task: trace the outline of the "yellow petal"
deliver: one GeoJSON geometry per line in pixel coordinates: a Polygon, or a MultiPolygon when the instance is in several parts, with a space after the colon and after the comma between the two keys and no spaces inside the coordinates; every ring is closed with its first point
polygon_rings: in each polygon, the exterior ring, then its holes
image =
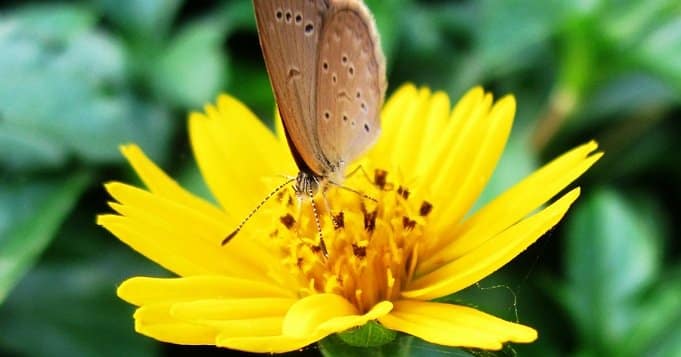
{"type": "MultiPolygon", "coordinates": [[[[216,315],[212,318],[190,319],[182,318],[188,316],[178,316],[177,312],[193,303],[181,303],[163,302],[145,305],[137,309],[134,315],[137,328],[142,328],[148,332],[154,332],[154,338],[166,340],[172,337],[175,341],[184,337],[170,335],[166,337],[158,336],[161,331],[172,332],[168,329],[181,330],[186,329],[211,332],[210,340],[204,340],[200,344],[215,344],[217,335],[230,334],[235,337],[250,336],[263,336],[281,333],[283,314],[269,315],[275,311],[263,312],[262,317],[254,313],[249,317],[243,315],[237,319],[218,319],[216,315]]],[[[201,304],[200,300],[194,304],[201,304]]],[[[192,316],[190,311],[184,310],[192,316]]]]}
{"type": "Polygon", "coordinates": [[[261,298],[225,298],[199,299],[181,303],[174,304],[171,311],[171,315],[178,320],[197,322],[212,320],[240,320],[265,317],[279,317],[283,319],[289,309],[298,299],[292,298],[286,298],[265,297],[261,298]]]}
{"type": "Polygon", "coordinates": [[[403,118],[403,115],[408,107],[417,99],[418,91],[414,85],[410,84],[405,84],[395,91],[385,104],[381,114],[381,133],[376,143],[368,154],[371,158],[373,162],[380,163],[384,169],[389,169],[392,164],[393,151],[403,118]]]}
{"type": "Polygon", "coordinates": [[[220,334],[217,338],[217,346],[231,349],[257,353],[283,353],[298,350],[304,347],[320,340],[327,335],[320,334],[315,336],[307,336],[302,338],[296,337],[279,335],[251,337],[232,337],[227,334],[220,334]]]}
{"type": "Polygon", "coordinates": [[[310,318],[304,315],[304,311],[296,311],[287,315],[285,324],[289,325],[288,330],[284,328],[284,332],[298,329],[301,333],[306,330],[304,335],[292,335],[288,334],[280,335],[233,338],[226,333],[218,335],[218,345],[228,348],[260,353],[281,353],[300,349],[333,333],[344,331],[351,328],[363,325],[367,322],[386,315],[392,308],[392,303],[385,301],[376,304],[370,311],[363,315],[355,315],[339,316],[350,311],[347,307],[345,312],[339,311],[332,313],[320,311],[325,307],[330,311],[336,307],[344,308],[344,303],[337,299],[327,296],[322,296],[304,302],[295,308],[301,310],[306,306],[315,310],[311,313],[317,317],[310,318]],[[295,323],[289,321],[297,316],[307,321],[302,324],[309,327],[290,326],[295,323]],[[332,303],[327,306],[318,306],[319,303],[332,303]],[[328,319],[325,322],[321,315],[325,315],[328,319]],[[319,322],[315,327],[313,319],[319,322]]]}
{"type": "Polygon", "coordinates": [[[120,148],[122,153],[131,165],[147,188],[153,193],[199,212],[216,220],[226,220],[225,214],[216,207],[182,188],[178,183],[168,176],[147,157],[137,145],[125,145],[120,148]]]}
{"type": "Polygon", "coordinates": [[[419,274],[430,271],[453,257],[461,256],[483,243],[487,239],[502,231],[542,205],[562,190],[595,163],[603,155],[599,153],[590,155],[597,147],[596,142],[590,142],[566,153],[541,168],[501,195],[467,219],[458,228],[453,225],[445,230],[442,237],[457,237],[457,240],[444,241],[440,244],[435,244],[429,247],[433,254],[424,254],[418,269],[419,274]]]}
{"type": "Polygon", "coordinates": [[[223,95],[219,97],[217,106],[206,106],[206,114],[192,113],[189,120],[189,128],[192,147],[200,169],[207,184],[220,204],[238,221],[248,213],[274,186],[272,179],[277,179],[276,175],[292,175],[298,172],[288,151],[269,129],[257,119],[253,113],[236,99],[223,95]]]}
{"type": "Polygon", "coordinates": [[[325,331],[331,333],[344,331],[356,327],[362,326],[369,321],[374,320],[389,313],[393,308],[392,302],[388,301],[382,301],[373,306],[372,309],[363,315],[342,316],[331,319],[321,324],[318,329],[321,331],[325,331]]]}
{"type": "Polygon", "coordinates": [[[223,247],[220,242],[230,229],[222,223],[178,203],[125,184],[111,183],[106,185],[107,190],[121,205],[111,205],[125,217],[107,215],[98,217],[98,223],[104,226],[136,250],[174,272],[184,276],[197,274],[222,273],[260,279],[268,279],[268,273],[261,261],[268,256],[267,251],[250,239],[237,239],[223,247]],[[201,269],[193,270],[175,264],[182,259],[201,269]]]}
{"type": "MultiPolygon", "coordinates": [[[[396,131],[391,154],[391,158],[394,163],[398,163],[400,171],[406,174],[411,173],[412,168],[415,164],[413,161],[414,154],[418,152],[420,143],[423,137],[427,121],[427,116],[431,108],[431,101],[432,97],[431,92],[428,88],[419,88],[417,96],[409,104],[400,115],[399,126],[400,130],[396,131]]],[[[397,166],[392,165],[389,169],[397,166]]]]}
{"type": "MultiPolygon", "coordinates": [[[[424,142],[422,154],[418,157],[417,176],[424,187],[416,189],[428,189],[434,178],[442,174],[442,165],[452,154],[456,143],[461,143],[465,138],[462,134],[470,129],[463,130],[477,121],[477,118],[486,113],[491,103],[491,96],[486,96],[481,87],[475,87],[467,92],[455,106],[442,126],[437,128],[430,140],[424,142]]],[[[430,200],[432,197],[425,197],[430,200]]],[[[421,138],[414,138],[418,140],[421,138]]]]}
{"type": "Polygon", "coordinates": [[[155,339],[162,342],[185,345],[214,345],[218,334],[218,330],[209,326],[196,325],[185,323],[142,324],[135,322],[135,331],[141,334],[155,339]]]}
{"type": "Polygon", "coordinates": [[[135,320],[135,330],[139,333],[163,342],[190,345],[213,345],[219,332],[218,329],[208,326],[183,322],[175,320],[169,314],[171,304],[155,304],[138,308],[134,314],[135,320]]]}
{"type": "Polygon", "coordinates": [[[280,142],[286,144],[284,145],[288,145],[287,138],[286,140],[286,135],[282,120],[277,106],[275,104],[274,116],[275,132],[276,136],[280,142]]]}
{"type": "Polygon", "coordinates": [[[231,298],[295,298],[295,294],[287,289],[266,282],[222,276],[196,276],[181,278],[161,278],[139,277],[130,278],[121,284],[117,290],[118,296],[129,303],[139,306],[153,303],[190,301],[206,299],[231,298]]]}
{"type": "MultiPolygon", "coordinates": [[[[201,324],[215,328],[219,330],[218,338],[248,338],[264,336],[275,336],[280,334],[284,316],[275,316],[273,317],[258,317],[235,320],[202,320],[201,324]]],[[[219,345],[216,339],[215,344],[219,345]]]]}
{"type": "MultiPolygon", "coordinates": [[[[390,156],[394,164],[388,168],[397,167],[402,179],[408,182],[422,178],[423,172],[423,163],[432,153],[433,143],[440,139],[443,131],[447,124],[450,113],[450,106],[449,97],[443,92],[438,92],[431,94],[429,90],[423,89],[419,91],[419,96],[402,114],[400,129],[394,141],[390,156]]],[[[383,157],[382,162],[387,161],[383,157]]]]}
{"type": "Polygon", "coordinates": [[[413,299],[428,300],[451,294],[475,283],[503,266],[524,250],[560,220],[580,194],[578,188],[571,191],[543,210],[525,219],[492,238],[483,239],[484,243],[461,257],[454,258],[448,263],[430,273],[424,275],[409,283],[402,296],[413,299]]]}
{"type": "Polygon", "coordinates": [[[358,312],[354,305],[341,296],[336,294],[327,293],[325,294],[316,294],[305,297],[294,304],[288,312],[284,321],[283,328],[283,334],[288,336],[303,337],[310,334],[318,328],[320,324],[329,320],[335,317],[342,316],[357,315],[358,312]]]}
{"type": "Polygon", "coordinates": [[[170,271],[178,275],[185,276],[204,274],[209,273],[210,268],[203,267],[200,261],[193,261],[186,258],[183,254],[179,254],[155,240],[141,234],[137,231],[128,223],[126,218],[118,215],[99,215],[97,218],[97,224],[103,226],[120,240],[141,254],[170,271]]]}
{"type": "Polygon", "coordinates": [[[502,348],[503,342],[533,342],[538,336],[534,329],[518,324],[511,323],[468,307],[432,302],[425,302],[404,300],[396,302],[394,309],[390,314],[379,318],[379,322],[388,328],[410,334],[430,342],[443,345],[497,350],[502,348]]]}
{"type": "MultiPolygon", "coordinates": [[[[431,214],[430,221],[434,225],[448,227],[457,222],[467,213],[484,188],[491,176],[502,153],[510,133],[515,111],[515,99],[511,96],[506,96],[497,102],[488,113],[476,119],[471,119],[471,123],[462,130],[461,143],[451,150],[450,155],[442,162],[433,166],[432,173],[436,178],[427,184],[433,195],[437,195],[437,201],[433,202],[435,208],[431,214]]],[[[431,177],[426,174],[426,178],[431,177]]]]}

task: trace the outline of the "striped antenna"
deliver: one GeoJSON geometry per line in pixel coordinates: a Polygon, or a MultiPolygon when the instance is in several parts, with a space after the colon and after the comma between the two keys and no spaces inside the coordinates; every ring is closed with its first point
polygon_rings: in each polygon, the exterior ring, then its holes
{"type": "Polygon", "coordinates": [[[241,230],[244,226],[255,214],[260,208],[276,194],[289,184],[290,184],[297,179],[294,177],[279,185],[264,198],[239,224],[234,231],[233,231],[222,240],[221,245],[223,246],[233,239],[241,230]]]}

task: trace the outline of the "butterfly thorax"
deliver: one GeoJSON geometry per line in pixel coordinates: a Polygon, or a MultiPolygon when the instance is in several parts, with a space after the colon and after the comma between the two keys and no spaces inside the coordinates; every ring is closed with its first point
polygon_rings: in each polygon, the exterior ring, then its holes
{"type": "Polygon", "coordinates": [[[293,187],[295,192],[298,197],[310,196],[316,194],[325,179],[312,173],[302,170],[301,170],[296,177],[295,183],[293,187]]]}
{"type": "Polygon", "coordinates": [[[302,195],[307,196],[316,194],[321,187],[323,190],[328,183],[332,183],[337,185],[341,185],[344,179],[344,162],[340,161],[334,165],[329,165],[328,170],[322,174],[313,173],[308,167],[303,166],[296,177],[294,187],[293,187],[296,194],[300,196],[302,195]]]}

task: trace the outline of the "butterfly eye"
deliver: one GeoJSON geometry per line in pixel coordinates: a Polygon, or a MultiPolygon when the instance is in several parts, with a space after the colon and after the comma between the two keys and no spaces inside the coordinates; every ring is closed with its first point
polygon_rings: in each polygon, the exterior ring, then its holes
{"type": "Polygon", "coordinates": [[[370,128],[368,124],[366,122],[363,127],[364,127],[364,130],[368,133],[370,132],[370,128]]]}
{"type": "Polygon", "coordinates": [[[283,13],[281,9],[277,9],[275,13],[275,16],[278,21],[281,21],[283,17],[283,13]]]}
{"type": "Polygon", "coordinates": [[[300,24],[302,23],[302,15],[299,13],[298,12],[295,16],[295,23],[299,25],[300,24]]]}

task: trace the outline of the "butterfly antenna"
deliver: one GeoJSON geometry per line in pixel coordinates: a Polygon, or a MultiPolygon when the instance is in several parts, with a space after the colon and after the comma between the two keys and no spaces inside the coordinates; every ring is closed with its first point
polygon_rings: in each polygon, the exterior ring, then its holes
{"type": "Polygon", "coordinates": [[[285,187],[293,182],[297,178],[290,178],[285,182],[279,185],[266,196],[239,224],[234,231],[233,231],[222,240],[221,245],[223,246],[226,244],[238,234],[244,226],[255,214],[262,206],[285,187]]]}
{"type": "Polygon", "coordinates": [[[324,257],[328,259],[328,251],[325,244],[323,237],[319,215],[318,209],[314,200],[314,194],[311,188],[307,188],[307,193],[311,203],[312,208],[316,226],[319,235],[320,247],[324,257]]]}

